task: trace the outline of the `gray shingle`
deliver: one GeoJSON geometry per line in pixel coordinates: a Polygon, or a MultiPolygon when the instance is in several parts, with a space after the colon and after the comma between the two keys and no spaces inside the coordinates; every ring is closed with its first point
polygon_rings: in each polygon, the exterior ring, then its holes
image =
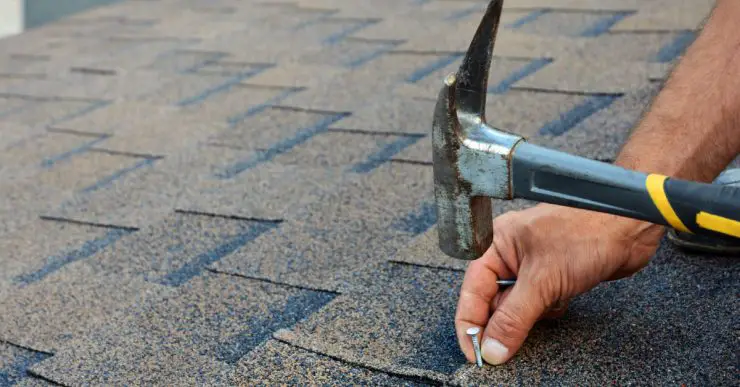
{"type": "Polygon", "coordinates": [[[104,228],[60,222],[54,222],[37,219],[12,233],[3,236],[0,240],[0,249],[3,253],[0,257],[0,294],[4,294],[23,285],[39,281],[62,266],[90,255],[112,242],[124,234],[124,230],[112,230],[104,228]]]}
{"type": "Polygon", "coordinates": [[[72,263],[36,282],[11,293],[0,302],[0,307],[4,312],[0,317],[0,322],[3,327],[0,338],[34,350],[55,353],[71,339],[84,336],[91,330],[95,330],[117,311],[123,310],[131,305],[162,296],[171,288],[146,282],[138,278],[121,276],[117,273],[101,273],[95,270],[83,260],[72,263]]]}
{"type": "Polygon", "coordinates": [[[289,218],[307,204],[317,199],[316,189],[330,189],[341,182],[343,170],[335,168],[320,168],[303,165],[284,165],[276,163],[267,163],[230,178],[218,177],[222,169],[216,170],[210,177],[201,181],[195,185],[192,194],[188,194],[178,205],[180,209],[250,218],[271,219],[282,219],[289,218]]]}
{"type": "Polygon", "coordinates": [[[431,133],[432,113],[434,106],[434,101],[393,96],[375,102],[369,106],[365,106],[353,111],[351,115],[335,123],[330,127],[346,129],[356,129],[390,133],[412,133],[427,134],[431,133]]]}
{"type": "MultiPolygon", "coordinates": [[[[447,258],[438,247],[430,138],[433,108],[445,75],[455,70],[487,6],[479,1],[307,0],[280,2],[221,0],[115,1],[0,41],[0,252],[0,339],[55,354],[46,360],[0,342],[0,384],[26,372],[19,385],[78,384],[377,384],[381,385],[600,384],[733,384],[733,331],[726,328],[737,310],[735,271],[725,258],[685,254],[665,244],[646,270],[630,279],[602,285],[575,300],[568,316],[556,323],[539,323],[521,353],[507,366],[478,368],[466,363],[457,345],[453,327],[457,293],[467,262],[447,258]]],[[[713,6],[713,0],[506,0],[491,70],[486,119],[494,126],[525,135],[532,143],[607,162],[612,160],[673,65],[696,36],[700,19],[713,6]]],[[[493,215],[535,204],[522,200],[496,201],[493,215]]]]}
{"type": "Polygon", "coordinates": [[[291,326],[308,314],[316,311],[335,298],[333,294],[284,287],[226,275],[207,274],[186,285],[157,303],[140,305],[119,316],[117,323],[103,328],[88,340],[80,340],[59,353],[51,360],[35,366],[33,371],[64,383],[145,383],[207,384],[226,383],[234,365],[254,348],[270,337],[271,332],[291,326]],[[180,316],[175,321],[171,316],[180,316]]]}
{"type": "Polygon", "coordinates": [[[411,378],[404,378],[352,365],[274,340],[270,340],[251,352],[248,357],[243,357],[238,364],[233,377],[229,382],[236,383],[263,384],[320,385],[329,386],[353,384],[371,384],[377,386],[422,386],[426,384],[411,378]]]}
{"type": "Polygon", "coordinates": [[[315,136],[305,143],[282,155],[275,158],[275,162],[288,165],[302,165],[327,168],[336,167],[344,167],[351,171],[362,173],[371,170],[388,161],[407,147],[423,140],[423,135],[398,135],[379,134],[372,132],[341,131],[332,130],[315,136]]]}
{"type": "Polygon", "coordinates": [[[410,376],[420,376],[439,381],[449,380],[454,372],[467,362],[458,348],[455,335],[453,317],[455,304],[454,299],[462,279],[462,273],[454,271],[433,269],[399,264],[387,264],[364,271],[365,279],[360,281],[368,284],[369,288],[360,293],[338,297],[334,302],[291,329],[278,332],[276,337],[289,343],[353,363],[410,376]]]}
{"type": "Polygon", "coordinates": [[[354,279],[356,271],[370,264],[384,261],[397,249],[407,243],[411,236],[394,230],[375,226],[373,221],[361,219],[366,226],[362,232],[356,228],[342,228],[342,223],[324,224],[319,225],[287,221],[280,226],[267,232],[248,245],[210,267],[221,272],[235,274],[303,287],[333,291],[345,291],[356,286],[354,279]]]}
{"type": "Polygon", "coordinates": [[[22,385],[31,386],[44,384],[38,384],[31,378],[27,372],[31,366],[51,356],[50,354],[33,351],[10,344],[4,342],[0,342],[0,383],[3,385],[22,385]]]}

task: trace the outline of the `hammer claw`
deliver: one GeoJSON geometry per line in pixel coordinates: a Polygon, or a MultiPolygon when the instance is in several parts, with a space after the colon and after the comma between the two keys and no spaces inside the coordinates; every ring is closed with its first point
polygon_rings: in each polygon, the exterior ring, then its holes
{"type": "Polygon", "coordinates": [[[476,32],[458,70],[456,77],[456,99],[458,111],[474,114],[484,119],[489,70],[492,59],[492,53],[502,13],[503,0],[493,0],[489,4],[476,32]]]}

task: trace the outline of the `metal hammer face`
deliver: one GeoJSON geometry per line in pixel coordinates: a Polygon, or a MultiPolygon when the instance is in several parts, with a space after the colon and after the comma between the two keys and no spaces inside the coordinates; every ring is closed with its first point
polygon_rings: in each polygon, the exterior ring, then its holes
{"type": "Polygon", "coordinates": [[[491,63],[492,52],[502,10],[502,0],[492,0],[489,5],[457,73],[448,76],[439,94],[434,114],[432,138],[435,192],[440,248],[445,254],[460,259],[477,259],[486,251],[492,242],[492,205],[491,198],[512,199],[511,158],[513,149],[523,138],[488,126],[485,121],[485,109],[489,67],[491,63]]]}

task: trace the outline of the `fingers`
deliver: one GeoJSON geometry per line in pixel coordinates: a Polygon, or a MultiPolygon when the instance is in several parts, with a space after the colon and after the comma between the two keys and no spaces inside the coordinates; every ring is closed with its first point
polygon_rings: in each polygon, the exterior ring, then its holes
{"type": "Polygon", "coordinates": [[[491,311],[490,306],[491,302],[497,291],[496,278],[496,274],[488,267],[480,261],[474,261],[469,266],[464,278],[460,293],[455,321],[458,341],[462,351],[470,362],[475,362],[475,356],[471,341],[467,335],[466,330],[471,327],[481,327],[485,326],[491,311]]]}
{"type": "Polygon", "coordinates": [[[534,325],[547,311],[548,307],[545,301],[536,288],[527,282],[517,282],[506,297],[502,299],[489,321],[484,332],[481,345],[483,359],[488,363],[496,365],[506,362],[519,350],[534,325]]]}
{"type": "Polygon", "coordinates": [[[495,250],[491,249],[482,257],[470,263],[464,278],[460,293],[455,321],[457,338],[462,351],[470,362],[475,362],[475,357],[470,338],[466,335],[466,330],[471,327],[485,327],[491,314],[493,301],[499,289],[496,283],[499,274],[510,275],[509,271],[503,264],[495,250]]]}

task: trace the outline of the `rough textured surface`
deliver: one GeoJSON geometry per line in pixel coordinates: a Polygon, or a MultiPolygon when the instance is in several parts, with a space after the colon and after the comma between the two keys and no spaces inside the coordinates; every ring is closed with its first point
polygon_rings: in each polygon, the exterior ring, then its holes
{"type": "Polygon", "coordinates": [[[423,386],[428,385],[421,380],[400,376],[390,375],[370,369],[348,364],[339,360],[316,353],[275,340],[270,340],[254,350],[239,362],[231,382],[238,384],[242,383],[264,385],[284,384],[295,385],[311,385],[334,386],[349,385],[400,386],[423,386]]]}
{"type": "MultiPolygon", "coordinates": [[[[451,259],[439,251],[434,203],[430,129],[435,101],[444,77],[457,68],[487,3],[475,0],[303,0],[288,2],[253,0],[128,0],[80,13],[0,41],[0,385],[348,385],[736,385],[737,377],[738,269],[733,258],[686,254],[665,242],[645,270],[629,279],[604,284],[575,300],[564,319],[538,324],[520,354],[509,365],[479,369],[467,363],[458,348],[453,328],[458,292],[468,262],[451,259]]],[[[526,136],[533,143],[607,162],[612,161],[713,6],[712,0],[506,0],[489,81],[486,118],[495,126],[526,136]]],[[[494,215],[534,205],[526,201],[494,202],[494,215]]]]}
{"type": "Polygon", "coordinates": [[[33,365],[52,356],[51,354],[35,351],[20,347],[0,341],[0,385],[6,386],[15,385],[44,385],[42,380],[33,377],[26,371],[33,365]]]}
{"type": "Polygon", "coordinates": [[[216,384],[224,382],[241,358],[270,337],[272,331],[290,326],[319,309],[334,298],[335,294],[284,287],[227,275],[205,273],[158,302],[134,306],[118,316],[109,324],[87,338],[78,340],[57,353],[52,360],[33,368],[34,372],[47,377],[58,375],[62,383],[74,384],[83,383],[176,383],[195,383],[216,384]]]}

